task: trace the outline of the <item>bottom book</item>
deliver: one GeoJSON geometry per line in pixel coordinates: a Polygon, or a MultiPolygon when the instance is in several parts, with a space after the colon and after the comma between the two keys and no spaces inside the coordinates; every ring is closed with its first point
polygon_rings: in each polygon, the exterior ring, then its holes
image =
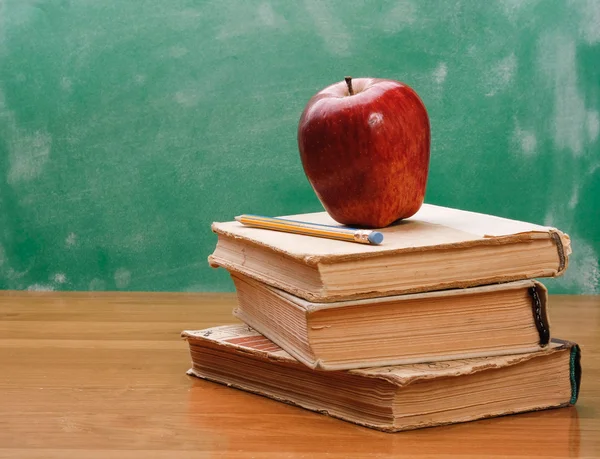
{"type": "Polygon", "coordinates": [[[580,350],[578,344],[553,338],[548,350],[525,354],[483,357],[427,363],[338,371],[313,370],[296,360],[278,346],[247,326],[241,324],[216,327],[203,330],[182,332],[182,336],[188,341],[193,365],[188,374],[258,394],[368,427],[391,432],[463,422],[515,413],[561,407],[575,404],[578,397],[581,377],[580,350]]]}

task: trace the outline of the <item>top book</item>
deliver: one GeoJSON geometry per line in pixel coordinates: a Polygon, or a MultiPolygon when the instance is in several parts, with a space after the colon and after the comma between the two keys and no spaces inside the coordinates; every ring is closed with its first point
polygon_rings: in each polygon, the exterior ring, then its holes
{"type": "MultiPolygon", "coordinates": [[[[571,249],[569,236],[554,228],[478,213],[427,204],[423,204],[420,210],[412,217],[380,230],[385,235],[382,245],[368,245],[249,227],[235,221],[212,224],[212,229],[218,236],[217,246],[209,259],[210,266],[224,268],[231,272],[237,272],[312,302],[327,302],[467,287],[539,277],[553,277],[561,275],[567,267],[571,249]]],[[[324,212],[281,217],[297,220],[342,227],[324,212]]]]}

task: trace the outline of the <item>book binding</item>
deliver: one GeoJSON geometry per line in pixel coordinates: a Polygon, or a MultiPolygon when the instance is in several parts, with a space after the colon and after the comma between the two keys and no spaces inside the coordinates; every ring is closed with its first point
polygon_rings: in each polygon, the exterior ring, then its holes
{"type": "Polygon", "coordinates": [[[540,337],[539,344],[543,347],[547,346],[550,340],[550,333],[549,324],[546,307],[546,293],[544,292],[544,299],[543,302],[538,291],[539,285],[535,284],[528,290],[532,300],[532,309],[534,321],[535,324],[540,337]]]}

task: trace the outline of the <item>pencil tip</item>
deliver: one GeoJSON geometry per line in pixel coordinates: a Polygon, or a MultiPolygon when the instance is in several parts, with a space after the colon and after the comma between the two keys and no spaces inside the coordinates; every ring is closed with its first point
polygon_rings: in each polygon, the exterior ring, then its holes
{"type": "Polygon", "coordinates": [[[241,220],[241,216],[237,216],[236,215],[235,220],[239,222],[241,220]]]}

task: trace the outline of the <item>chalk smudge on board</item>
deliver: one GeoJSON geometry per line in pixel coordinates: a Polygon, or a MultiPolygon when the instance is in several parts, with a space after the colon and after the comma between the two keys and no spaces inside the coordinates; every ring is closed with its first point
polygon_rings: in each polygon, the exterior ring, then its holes
{"type": "Polygon", "coordinates": [[[174,46],[169,49],[169,56],[178,59],[183,57],[189,53],[188,49],[182,46],[174,46]]]}
{"type": "Polygon", "coordinates": [[[333,54],[341,56],[346,56],[350,54],[350,43],[351,37],[347,30],[346,26],[342,23],[338,16],[332,14],[327,3],[316,0],[304,0],[304,4],[306,9],[312,18],[318,33],[325,43],[328,50],[333,54]]]}
{"type": "Polygon", "coordinates": [[[416,7],[410,0],[402,0],[397,2],[394,7],[385,13],[382,28],[385,32],[396,33],[405,28],[410,26],[416,22],[416,7]]]}
{"type": "Polygon", "coordinates": [[[577,289],[582,294],[595,294],[600,293],[600,269],[598,255],[594,250],[592,246],[584,240],[574,237],[577,249],[569,261],[569,268],[565,273],[564,278],[561,282],[577,289]]]}
{"type": "Polygon", "coordinates": [[[6,9],[7,9],[6,5],[5,0],[0,0],[0,56],[6,53],[5,42],[6,44],[6,28],[7,30],[6,24],[8,15],[6,9]]]}
{"type": "Polygon", "coordinates": [[[50,154],[52,141],[51,137],[46,131],[37,131],[30,133],[20,129],[13,132],[12,138],[9,143],[10,147],[10,169],[8,173],[8,182],[12,184],[24,181],[28,181],[37,177],[41,174],[50,154]]]}
{"type": "MultiPolygon", "coordinates": [[[[499,0],[497,3],[500,5],[503,11],[506,16],[511,22],[515,20],[519,14],[521,8],[527,4],[527,0],[499,0]]],[[[532,0],[535,2],[536,0],[532,0]]]]}
{"type": "Polygon", "coordinates": [[[263,2],[258,8],[257,14],[260,19],[264,25],[271,27],[280,27],[282,24],[287,22],[283,16],[277,14],[273,9],[271,5],[267,2],[263,2]]]}
{"type": "Polygon", "coordinates": [[[435,82],[439,85],[443,84],[446,79],[448,71],[446,63],[442,62],[440,62],[436,68],[433,73],[433,78],[435,82]]]}
{"type": "Polygon", "coordinates": [[[88,286],[88,290],[93,291],[102,291],[106,290],[106,282],[103,280],[98,278],[94,278],[90,282],[88,286]]]}
{"type": "Polygon", "coordinates": [[[65,240],[65,243],[67,247],[73,247],[77,242],[77,235],[71,231],[65,240]]]}
{"type": "Polygon", "coordinates": [[[238,5],[231,9],[228,13],[229,17],[225,24],[221,27],[216,37],[218,40],[225,40],[247,35],[256,31],[264,30],[265,26],[275,29],[283,29],[287,24],[287,20],[281,15],[277,13],[270,4],[266,2],[262,2],[257,9],[244,8],[238,5]]]}
{"type": "Polygon", "coordinates": [[[514,146],[517,148],[526,156],[532,156],[536,154],[537,150],[537,139],[536,134],[532,131],[524,129],[517,123],[513,132],[513,141],[516,145],[514,146]]]}
{"type": "Polygon", "coordinates": [[[600,42],[600,2],[597,0],[580,0],[579,2],[571,1],[571,6],[580,6],[580,24],[578,29],[582,38],[587,44],[592,45],[600,42]]]}
{"type": "Polygon", "coordinates": [[[600,118],[598,112],[594,110],[588,110],[586,118],[586,127],[589,140],[593,143],[597,140],[600,132],[600,118]]]}
{"type": "Polygon", "coordinates": [[[544,226],[553,227],[555,226],[555,219],[556,221],[555,212],[551,209],[549,209],[546,213],[543,223],[544,226]]]}
{"type": "Polygon", "coordinates": [[[574,209],[577,205],[579,201],[579,186],[576,182],[573,187],[572,193],[568,205],[570,209],[574,209]]]}
{"type": "Polygon", "coordinates": [[[41,130],[29,131],[21,128],[17,123],[15,115],[6,105],[4,94],[0,88],[0,114],[5,120],[5,140],[8,146],[10,167],[7,176],[8,183],[13,184],[34,179],[42,173],[45,163],[48,161],[51,149],[52,139],[48,132],[41,130]]]}
{"type": "Polygon", "coordinates": [[[38,291],[42,292],[47,291],[54,291],[54,287],[50,285],[46,284],[39,283],[35,283],[27,287],[27,291],[38,291]]]}
{"type": "Polygon", "coordinates": [[[61,79],[60,84],[61,88],[66,92],[71,92],[72,88],[72,81],[70,78],[63,76],[61,79]]]}
{"type": "Polygon", "coordinates": [[[517,60],[515,54],[513,53],[497,62],[491,69],[486,78],[486,87],[487,91],[485,95],[490,98],[495,95],[500,91],[506,88],[512,80],[517,70],[517,60]]]}
{"type": "Polygon", "coordinates": [[[129,284],[131,280],[131,272],[127,270],[124,268],[120,268],[115,271],[114,277],[115,283],[117,288],[121,289],[126,288],[129,284]]]}
{"type": "Polygon", "coordinates": [[[587,112],[583,97],[578,88],[578,83],[576,55],[576,46],[574,41],[570,36],[558,35],[547,35],[541,38],[538,44],[539,51],[538,56],[540,69],[545,76],[554,93],[553,134],[556,147],[570,150],[574,157],[579,157],[583,152],[584,131],[586,127],[587,112]]]}
{"type": "Polygon", "coordinates": [[[198,105],[200,99],[200,95],[198,90],[191,89],[189,90],[181,90],[176,92],[174,96],[175,101],[181,106],[190,108],[198,105]]]}
{"type": "Polygon", "coordinates": [[[54,282],[58,284],[65,284],[67,281],[67,277],[65,273],[59,272],[55,274],[54,275],[52,279],[53,281],[54,282]]]}

